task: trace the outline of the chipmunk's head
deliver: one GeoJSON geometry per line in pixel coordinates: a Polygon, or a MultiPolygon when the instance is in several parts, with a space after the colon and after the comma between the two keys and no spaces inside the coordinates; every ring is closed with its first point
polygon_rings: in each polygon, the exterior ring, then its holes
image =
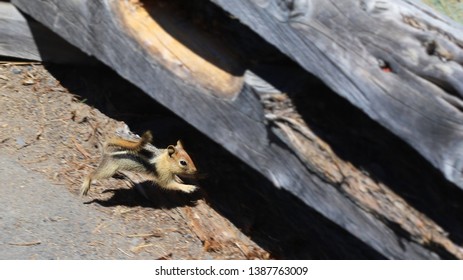
{"type": "Polygon", "coordinates": [[[192,160],[188,154],[184,149],[180,139],[175,146],[171,145],[167,146],[167,150],[170,160],[171,158],[171,165],[172,171],[178,175],[193,175],[197,173],[197,169],[192,160]]]}

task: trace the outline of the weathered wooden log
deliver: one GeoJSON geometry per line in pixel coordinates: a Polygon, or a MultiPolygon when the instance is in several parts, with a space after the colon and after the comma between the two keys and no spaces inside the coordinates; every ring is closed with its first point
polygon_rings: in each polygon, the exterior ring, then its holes
{"type": "Polygon", "coordinates": [[[95,62],[79,50],[39,23],[29,18],[27,18],[16,9],[11,3],[5,2],[0,2],[0,56],[12,58],[16,58],[35,61],[45,61],[57,63],[71,63],[76,64],[93,63],[95,62]]]}
{"type": "MultiPolygon", "coordinates": [[[[279,188],[283,188],[387,258],[437,258],[442,257],[432,248],[436,244],[454,257],[462,258],[461,249],[453,244],[433,222],[424,218],[393,193],[376,184],[356,168],[341,160],[307,125],[294,109],[292,101],[284,92],[294,92],[307,82],[307,74],[283,59],[280,54],[239,23],[224,15],[219,15],[224,20],[228,20],[229,25],[214,26],[214,20],[206,16],[205,20],[190,17],[184,6],[189,4],[177,1],[113,1],[109,0],[91,1],[66,1],[52,0],[38,1],[14,0],[15,5],[87,53],[93,55],[114,69],[123,77],[130,81],[261,173],[279,188]],[[375,191],[366,198],[353,194],[353,188],[378,188],[377,193],[386,198],[384,204],[370,202],[375,199],[375,191]],[[392,213],[386,213],[391,208],[412,219],[403,222],[392,213]],[[421,238],[423,225],[432,229],[431,239],[421,238]],[[205,22],[214,27],[205,30],[200,26],[205,22]],[[405,232],[408,238],[398,237],[405,232]],[[400,207],[393,204],[400,200],[400,207]]],[[[388,68],[377,70],[382,75],[394,75],[383,71],[388,68]]],[[[388,67],[395,71],[390,61],[388,67]]],[[[206,6],[211,3],[201,1],[206,6]]]]}
{"type": "Polygon", "coordinates": [[[321,78],[331,88],[412,146],[444,174],[448,180],[463,188],[463,116],[462,112],[463,98],[463,27],[447,18],[434,12],[419,1],[386,0],[330,1],[301,0],[295,1],[265,0],[238,1],[212,0],[235,16],[310,72],[321,78]]]}

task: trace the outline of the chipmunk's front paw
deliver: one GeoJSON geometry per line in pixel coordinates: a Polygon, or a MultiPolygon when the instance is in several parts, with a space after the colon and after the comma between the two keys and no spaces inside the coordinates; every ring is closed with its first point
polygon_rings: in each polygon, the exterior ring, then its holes
{"type": "Polygon", "coordinates": [[[190,193],[191,193],[197,190],[197,187],[193,185],[185,185],[184,186],[183,185],[181,189],[183,192],[190,193]]]}

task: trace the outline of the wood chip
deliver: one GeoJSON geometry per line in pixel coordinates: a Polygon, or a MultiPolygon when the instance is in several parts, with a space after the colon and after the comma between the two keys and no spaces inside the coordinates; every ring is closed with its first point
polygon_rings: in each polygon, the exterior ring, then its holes
{"type": "Polygon", "coordinates": [[[35,84],[35,81],[31,79],[27,79],[23,80],[22,84],[25,85],[31,85],[35,84]]]}
{"type": "Polygon", "coordinates": [[[135,256],[126,252],[120,248],[117,248],[119,251],[126,255],[130,257],[134,257],[135,256]]]}
{"type": "Polygon", "coordinates": [[[28,242],[12,243],[8,243],[9,245],[18,246],[33,246],[41,244],[41,241],[31,241],[33,242],[28,242]]]}
{"type": "Polygon", "coordinates": [[[170,260],[172,259],[172,255],[174,254],[171,253],[169,253],[165,255],[158,258],[156,259],[159,260],[170,260]]]}
{"type": "Polygon", "coordinates": [[[162,233],[157,232],[154,232],[150,233],[145,233],[135,234],[125,235],[128,237],[133,238],[142,237],[140,238],[157,237],[162,237],[162,233]]]}
{"type": "Polygon", "coordinates": [[[133,247],[132,249],[131,247],[131,252],[136,253],[137,253],[141,250],[148,247],[152,247],[156,245],[152,243],[145,243],[147,244],[143,244],[133,247]]]}
{"type": "Polygon", "coordinates": [[[89,158],[91,157],[90,153],[89,153],[74,139],[72,139],[73,142],[76,148],[84,157],[88,159],[89,158]]]}

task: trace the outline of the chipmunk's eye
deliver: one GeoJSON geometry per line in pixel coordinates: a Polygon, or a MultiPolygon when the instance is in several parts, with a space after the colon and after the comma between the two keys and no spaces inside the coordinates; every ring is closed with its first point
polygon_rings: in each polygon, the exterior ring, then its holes
{"type": "Polygon", "coordinates": [[[187,164],[187,162],[183,160],[179,160],[181,161],[179,162],[182,166],[186,166],[187,164]]]}

